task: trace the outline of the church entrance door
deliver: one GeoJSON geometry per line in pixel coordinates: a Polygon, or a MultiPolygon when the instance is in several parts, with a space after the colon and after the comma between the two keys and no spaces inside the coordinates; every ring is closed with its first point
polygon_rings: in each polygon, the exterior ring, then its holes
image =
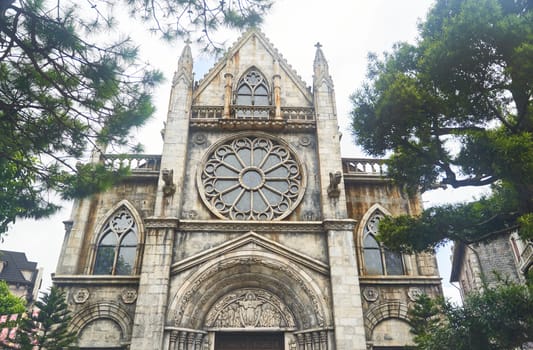
{"type": "Polygon", "coordinates": [[[215,340],[215,350],[283,350],[284,348],[283,340],[284,338],[282,333],[217,333],[215,340]]]}

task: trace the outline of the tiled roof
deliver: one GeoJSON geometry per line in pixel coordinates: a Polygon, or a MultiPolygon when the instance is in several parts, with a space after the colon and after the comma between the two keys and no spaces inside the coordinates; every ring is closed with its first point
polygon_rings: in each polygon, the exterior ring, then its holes
{"type": "Polygon", "coordinates": [[[4,265],[0,273],[0,280],[5,280],[9,284],[33,284],[36,277],[37,263],[29,261],[28,260],[25,254],[26,253],[0,250],[0,260],[4,265]],[[22,273],[22,270],[28,270],[33,272],[31,281],[25,279],[22,273]]]}

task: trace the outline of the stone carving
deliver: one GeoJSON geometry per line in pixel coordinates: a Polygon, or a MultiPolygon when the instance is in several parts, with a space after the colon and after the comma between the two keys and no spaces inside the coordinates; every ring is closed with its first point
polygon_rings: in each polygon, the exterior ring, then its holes
{"type": "Polygon", "coordinates": [[[328,196],[333,198],[337,198],[340,196],[340,192],[339,185],[342,178],[342,174],[339,170],[334,173],[329,173],[330,182],[328,187],[327,190],[328,196]]]}
{"type": "Polygon", "coordinates": [[[207,137],[206,135],[202,133],[198,133],[193,136],[193,142],[197,145],[202,145],[206,143],[207,141],[207,137]]]}
{"type": "Polygon", "coordinates": [[[289,215],[302,199],[306,179],[303,167],[298,160],[297,156],[285,145],[265,135],[244,135],[221,143],[207,153],[203,167],[197,177],[198,186],[202,199],[215,215],[223,219],[240,220],[256,220],[261,221],[278,220],[289,215]]]}
{"type": "MultiPolygon", "coordinates": [[[[196,294],[200,286],[207,280],[211,278],[221,271],[239,265],[260,265],[275,269],[282,271],[286,274],[302,288],[311,301],[316,321],[316,326],[325,327],[325,319],[320,300],[318,296],[308,287],[308,282],[303,280],[301,276],[287,266],[281,265],[273,261],[264,260],[256,257],[241,257],[219,263],[209,269],[200,275],[192,284],[186,293],[180,298],[175,314],[174,321],[176,326],[181,326],[181,322],[186,308],[194,294],[196,294]]],[[[306,318],[303,321],[305,328],[310,326],[306,318]]]]}
{"type": "Polygon", "coordinates": [[[83,288],[76,290],[73,294],[73,299],[75,303],[80,304],[85,303],[88,299],[90,295],[90,294],[87,288],[83,288]]]}
{"type": "Polygon", "coordinates": [[[294,317],[286,306],[276,297],[267,291],[259,289],[243,289],[236,292],[231,293],[225,296],[218,301],[208,314],[205,323],[206,327],[225,328],[254,328],[258,327],[269,328],[295,328],[294,317]]]}
{"type": "Polygon", "coordinates": [[[420,288],[416,287],[410,287],[408,291],[408,294],[409,298],[411,301],[415,301],[423,292],[420,288]]]}
{"type": "Polygon", "coordinates": [[[126,304],[131,304],[135,302],[137,297],[137,293],[136,290],[132,289],[124,289],[123,291],[122,289],[121,297],[122,301],[126,304]]]}
{"type": "Polygon", "coordinates": [[[363,295],[366,301],[373,302],[377,300],[379,296],[379,293],[377,289],[373,287],[366,287],[363,291],[363,295]]]}
{"type": "Polygon", "coordinates": [[[170,196],[174,194],[176,190],[176,186],[173,182],[173,170],[171,169],[163,169],[161,172],[163,183],[164,181],[163,192],[164,196],[170,196]]]}
{"type": "Polygon", "coordinates": [[[299,144],[302,146],[307,147],[311,144],[311,138],[308,136],[301,136],[299,140],[299,144]]]}

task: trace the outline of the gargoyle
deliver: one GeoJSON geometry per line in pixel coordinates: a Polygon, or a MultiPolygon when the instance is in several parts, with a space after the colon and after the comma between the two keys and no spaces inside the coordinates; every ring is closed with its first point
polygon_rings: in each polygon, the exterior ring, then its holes
{"type": "Polygon", "coordinates": [[[336,171],[335,173],[329,173],[330,182],[328,187],[327,189],[328,195],[329,197],[338,198],[340,195],[339,185],[342,178],[342,175],[340,171],[336,171]]]}
{"type": "Polygon", "coordinates": [[[176,186],[173,182],[173,170],[171,169],[163,169],[162,172],[162,180],[164,181],[163,192],[164,196],[169,196],[174,194],[176,190],[176,186]]]}

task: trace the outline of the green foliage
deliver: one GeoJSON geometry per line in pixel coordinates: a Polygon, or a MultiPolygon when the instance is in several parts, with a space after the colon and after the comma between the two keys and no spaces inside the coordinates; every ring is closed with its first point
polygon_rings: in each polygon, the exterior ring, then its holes
{"type": "Polygon", "coordinates": [[[463,306],[457,306],[441,298],[432,299],[424,295],[418,298],[414,306],[409,312],[410,319],[417,349],[430,350],[452,349],[457,350],[508,350],[515,349],[533,340],[533,291],[531,286],[503,283],[494,287],[486,287],[483,293],[472,293],[466,298],[463,306]]]}
{"type": "Polygon", "coordinates": [[[35,305],[40,311],[37,315],[23,319],[19,326],[16,342],[22,350],[28,350],[35,349],[34,346],[38,349],[55,350],[74,349],[78,348],[72,344],[77,342],[77,337],[75,333],[69,330],[69,324],[71,317],[65,299],[65,293],[60,289],[56,287],[51,287],[50,292],[43,295],[40,301],[37,301],[35,305]],[[36,325],[41,325],[37,329],[36,325]]]}
{"type": "MultiPolygon", "coordinates": [[[[63,198],[77,198],[105,189],[127,172],[124,168],[112,172],[99,165],[81,165],[76,163],[89,149],[131,145],[129,131],[135,127],[142,126],[154,111],[151,94],[155,85],[162,80],[161,73],[138,61],[136,46],[128,39],[120,36],[114,41],[111,30],[115,21],[106,11],[112,14],[119,2],[103,0],[72,2],[68,1],[54,2],[35,0],[2,0],[0,4],[0,127],[2,134],[0,141],[0,234],[4,233],[16,218],[41,218],[55,212],[59,207],[50,200],[50,192],[59,192],[63,198]]],[[[257,24],[272,4],[269,0],[209,1],[159,0],[149,2],[142,0],[127,0],[126,5],[134,17],[141,17],[167,38],[192,38],[209,46],[215,45],[208,35],[220,25],[239,27],[257,24]]]]}
{"type": "Polygon", "coordinates": [[[221,53],[222,45],[216,42],[212,36],[213,32],[223,27],[230,28],[244,28],[259,25],[262,21],[263,17],[273,4],[273,0],[237,0],[233,1],[219,0],[156,0],[153,5],[145,0],[126,0],[132,17],[141,19],[150,24],[150,30],[160,34],[164,38],[168,40],[176,38],[189,38],[194,42],[204,45],[204,50],[213,50],[221,53]]]}
{"type": "Polygon", "coordinates": [[[522,234],[532,236],[527,230],[528,215],[533,212],[533,79],[533,14],[530,1],[484,0],[439,0],[430,11],[425,22],[419,26],[420,37],[416,45],[399,43],[381,59],[375,55],[369,55],[368,80],[362,88],[352,95],[352,124],[355,137],[368,153],[375,156],[391,155],[388,161],[390,176],[413,193],[437,188],[494,185],[496,189],[492,198],[482,198],[477,203],[433,208],[414,219],[400,218],[385,221],[379,231],[384,231],[382,239],[387,246],[407,250],[421,250],[436,246],[444,239],[457,239],[467,242],[479,239],[482,235],[522,224],[522,234]],[[397,233],[409,239],[407,242],[393,236],[397,233]],[[420,240],[419,235],[424,229],[426,237],[420,240]],[[504,197],[497,191],[505,191],[504,197]]]}
{"type": "Polygon", "coordinates": [[[26,307],[24,299],[16,296],[11,293],[7,284],[5,281],[0,281],[0,315],[16,314],[20,314],[26,311],[26,307]]]}

